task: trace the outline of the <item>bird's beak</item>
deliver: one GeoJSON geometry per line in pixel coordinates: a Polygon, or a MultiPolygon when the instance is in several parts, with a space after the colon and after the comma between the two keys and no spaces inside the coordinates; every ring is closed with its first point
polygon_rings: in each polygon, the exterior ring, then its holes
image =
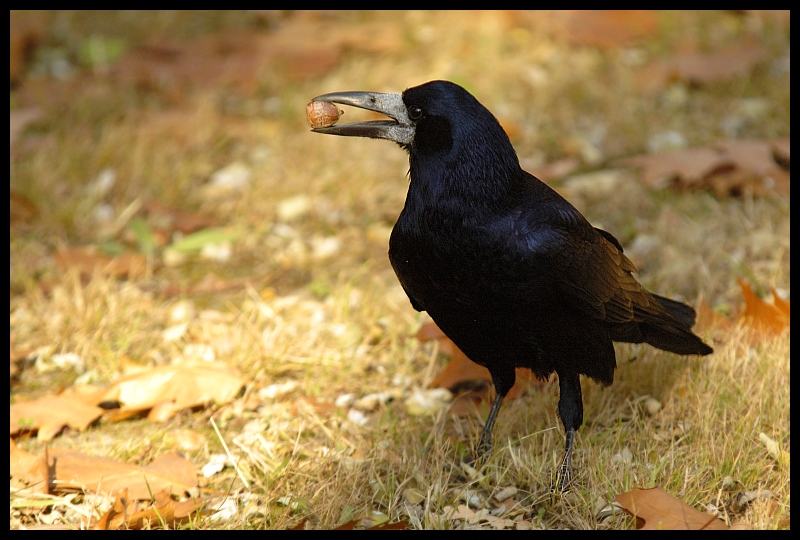
{"type": "Polygon", "coordinates": [[[356,136],[391,140],[404,145],[412,142],[414,135],[414,126],[407,114],[407,110],[400,94],[349,91],[330,93],[315,97],[312,101],[319,102],[328,102],[352,106],[378,112],[388,116],[393,120],[385,120],[358,122],[311,129],[313,132],[345,136],[356,136]]]}

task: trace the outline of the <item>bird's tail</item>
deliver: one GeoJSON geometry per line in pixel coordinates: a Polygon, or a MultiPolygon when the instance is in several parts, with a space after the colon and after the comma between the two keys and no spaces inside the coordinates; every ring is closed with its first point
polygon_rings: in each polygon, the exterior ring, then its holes
{"type": "Polygon", "coordinates": [[[656,324],[648,324],[644,321],[640,327],[644,337],[644,341],[658,348],[679,354],[691,354],[706,355],[712,353],[713,349],[703,342],[701,338],[690,331],[696,320],[696,313],[693,308],[685,304],[657,295],[653,295],[659,303],[679,324],[666,324],[663,320],[656,324]]]}
{"type": "Polygon", "coordinates": [[[689,328],[690,328],[694,325],[696,318],[696,313],[694,309],[688,305],[668,298],[653,294],[653,296],[666,311],[675,318],[689,328]]]}

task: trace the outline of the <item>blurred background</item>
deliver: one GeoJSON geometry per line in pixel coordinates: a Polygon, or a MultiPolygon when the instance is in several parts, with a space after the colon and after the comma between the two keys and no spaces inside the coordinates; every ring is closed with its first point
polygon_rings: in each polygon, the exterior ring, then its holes
{"type": "MultiPolygon", "coordinates": [[[[701,260],[688,257],[679,292],[695,296],[701,291],[718,302],[737,290],[719,275],[734,259],[749,269],[761,263],[748,258],[776,247],[755,245],[735,223],[696,227],[696,233],[676,232],[668,216],[651,216],[653,202],[620,186],[637,182],[615,172],[586,177],[579,173],[620,167],[620,158],[698,148],[703,150],[639,162],[639,178],[648,192],[701,193],[680,219],[701,219],[703,213],[730,214],[723,206],[745,202],[741,198],[788,195],[788,169],[769,161],[780,139],[788,163],[789,109],[789,15],[783,12],[354,12],[240,11],[236,12],[126,11],[11,12],[11,204],[12,240],[22,231],[50,244],[99,244],[108,253],[133,247],[134,255],[156,253],[153,263],[178,263],[184,252],[167,249],[176,236],[223,223],[241,233],[226,273],[270,276],[269,285],[283,291],[321,279],[383,252],[386,233],[403,204],[406,159],[403,153],[373,141],[337,140],[309,134],[303,121],[304,105],[315,95],[338,90],[399,91],[435,78],[449,79],[466,87],[502,121],[524,166],[558,188],[598,226],[609,228],[645,263],[652,260],[646,279],[656,286],[660,268],[671,265],[702,237],[714,240],[701,260]],[[323,267],[285,264],[310,254],[333,252],[323,267]],[[197,223],[163,225],[178,213],[200,212],[197,223]],[[723,145],[741,140],[765,142],[754,147],[723,145]],[[344,238],[355,231],[363,237],[355,243],[344,238]]],[[[32,272],[48,275],[53,262],[23,249],[12,266],[11,290],[24,290],[32,272]]],[[[775,282],[776,269],[755,277],[775,282]]],[[[232,245],[229,239],[211,238],[219,244],[232,245]]]]}

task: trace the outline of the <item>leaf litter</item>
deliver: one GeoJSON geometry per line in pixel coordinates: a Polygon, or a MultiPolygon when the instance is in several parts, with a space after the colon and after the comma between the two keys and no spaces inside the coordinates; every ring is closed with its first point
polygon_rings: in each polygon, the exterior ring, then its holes
{"type": "MultiPolygon", "coordinates": [[[[178,103],[184,103],[189,89],[219,85],[221,80],[231,87],[236,87],[246,92],[253,92],[262,85],[269,89],[274,81],[281,81],[283,76],[290,81],[312,80],[314,77],[334,75],[332,80],[326,80],[325,84],[334,84],[338,77],[346,77],[337,73],[337,68],[346,62],[348,55],[368,55],[373,54],[390,55],[406,51],[409,45],[417,40],[421,43],[430,43],[427,36],[432,35],[435,40],[446,36],[437,25],[434,17],[423,25],[418,25],[414,32],[407,35],[397,31],[397,26],[382,24],[368,24],[360,23],[338,26],[335,17],[331,15],[309,13],[281,14],[264,15],[265,24],[270,25],[270,32],[267,32],[268,38],[243,32],[238,36],[222,34],[206,38],[182,42],[174,41],[131,49],[131,55],[112,68],[117,81],[131,80],[143,92],[178,103]],[[258,66],[269,65],[270,75],[266,80],[258,80],[258,66]],[[273,68],[277,63],[281,65],[282,73],[273,68]],[[266,50],[267,44],[271,50],[266,50]]],[[[119,281],[133,284],[135,282],[148,291],[155,290],[165,298],[176,295],[187,297],[204,294],[214,295],[234,291],[246,291],[256,297],[263,293],[265,298],[275,294],[275,289],[281,289],[281,295],[287,292],[287,286],[279,285],[280,275],[275,273],[265,280],[251,277],[240,279],[233,279],[219,275],[213,272],[203,273],[206,278],[187,284],[185,280],[172,277],[160,281],[158,287],[153,287],[151,283],[144,283],[141,281],[152,278],[152,272],[161,279],[162,273],[177,269],[182,272],[189,272],[194,265],[185,263],[197,260],[191,257],[201,254],[203,247],[196,249],[192,246],[188,258],[181,258],[175,266],[161,265],[165,247],[181,235],[172,236],[177,231],[186,234],[203,229],[214,229],[227,232],[220,228],[228,223],[230,218],[238,209],[228,200],[207,198],[202,204],[206,210],[214,208],[208,214],[201,210],[195,214],[189,211],[183,223],[180,214],[182,210],[178,208],[161,213],[152,210],[149,202],[140,203],[141,211],[133,218],[138,219],[143,218],[144,227],[137,225],[127,216],[120,215],[116,222],[111,222],[115,227],[126,222],[129,225],[116,232],[116,240],[121,240],[121,244],[127,247],[128,251],[106,250],[107,245],[100,249],[96,247],[62,246],[65,255],[59,262],[58,255],[48,254],[47,259],[56,259],[60,273],[69,274],[70,269],[77,268],[82,277],[83,283],[92,286],[107,276],[119,281]],[[151,259],[144,256],[146,244],[153,246],[151,259]],[[252,283],[256,283],[254,290],[252,283]],[[213,207],[219,204],[219,208],[213,207]]],[[[341,424],[338,410],[351,408],[352,404],[349,399],[343,400],[341,405],[333,403],[333,398],[327,395],[308,395],[308,383],[302,379],[303,370],[311,370],[311,366],[328,365],[331,357],[336,358],[336,352],[321,352],[322,358],[310,358],[305,351],[313,348],[316,343],[321,342],[316,336],[320,334],[322,328],[328,325],[329,321],[322,319],[316,319],[309,328],[296,324],[288,312],[282,312],[272,302],[268,306],[273,314],[268,316],[262,315],[269,310],[251,312],[259,314],[253,316],[256,328],[267,320],[275,326],[268,326],[262,337],[269,355],[273,354],[280,359],[280,366],[275,368],[276,377],[288,377],[291,381],[296,377],[301,382],[298,389],[270,397],[260,398],[263,403],[265,398],[271,400],[269,404],[244,405],[244,400],[235,402],[233,407],[226,410],[225,414],[230,414],[232,419],[238,414],[252,414],[259,406],[261,415],[270,420],[253,421],[265,432],[268,428],[273,436],[292,422],[296,422],[302,425],[314,424],[318,432],[325,431],[326,443],[332,446],[337,437],[341,437],[340,431],[352,439],[351,445],[363,444],[354,435],[352,424],[348,423],[341,424]],[[301,347],[288,345],[282,340],[282,335],[291,335],[293,339],[302,339],[308,341],[309,347],[305,350],[301,347]],[[286,412],[279,409],[284,405],[288,406],[286,412]],[[288,410],[294,404],[293,411],[288,410]]],[[[680,163],[676,168],[675,160],[681,161],[681,155],[672,156],[672,164],[663,165],[664,169],[674,168],[671,172],[667,171],[666,175],[670,175],[672,179],[668,185],[679,190],[705,189],[719,197],[727,197],[731,195],[753,194],[757,196],[788,192],[788,139],[784,141],[771,141],[765,146],[764,141],[754,140],[751,149],[744,146],[733,147],[729,141],[723,141],[718,145],[711,145],[715,154],[725,154],[726,163],[710,161],[710,169],[696,168],[700,172],[693,172],[690,162],[682,169],[680,163]],[[753,159],[744,159],[752,152],[753,159]],[[771,151],[771,157],[766,156],[766,151],[771,151]],[[785,172],[785,179],[779,175],[785,172]],[[708,174],[709,169],[713,174],[708,174]]],[[[611,11],[602,13],[580,12],[569,13],[570,22],[554,31],[563,33],[560,39],[565,39],[571,46],[586,47],[598,47],[604,50],[621,50],[620,57],[634,59],[641,55],[642,49],[635,48],[659,31],[660,21],[656,12],[616,12],[611,11]],[[611,27],[615,31],[608,31],[611,27]]],[[[747,46],[739,51],[733,50],[742,58],[732,58],[724,67],[731,69],[730,73],[703,79],[703,72],[714,73],[711,69],[705,68],[697,69],[685,63],[675,62],[668,68],[665,76],[650,76],[651,81],[656,81],[655,91],[663,91],[671,85],[684,84],[694,87],[712,85],[727,77],[743,77],[751,73],[756,66],[763,65],[763,58],[757,47],[747,46]]],[[[547,47],[541,48],[529,46],[530,42],[536,31],[535,23],[531,20],[536,19],[536,14],[526,14],[518,12],[487,13],[480,17],[469,16],[460,21],[456,13],[453,20],[448,22],[448,26],[466,25],[478,36],[490,36],[494,25],[511,38],[510,45],[512,51],[515,40],[524,49],[546,56],[547,47]]],[[[146,131],[160,130],[168,136],[164,139],[178,141],[184,150],[186,161],[191,161],[192,146],[198,144],[198,139],[193,137],[193,118],[184,112],[176,113],[166,110],[158,110],[152,115],[151,122],[143,122],[146,131]]],[[[308,470],[304,461],[281,465],[281,452],[270,455],[276,446],[276,441],[283,439],[268,437],[263,439],[264,443],[256,439],[248,442],[249,455],[254,459],[264,460],[263,471],[276,471],[290,469],[294,466],[305,475],[308,470]]],[[[53,219],[47,214],[46,207],[37,199],[31,197],[29,191],[12,198],[12,218],[15,208],[19,210],[16,223],[23,227],[35,227],[48,223],[47,219],[53,219]]],[[[121,511],[106,519],[116,525],[128,527],[139,526],[147,527],[158,526],[158,515],[169,515],[168,503],[162,499],[163,511],[155,509],[159,506],[154,506],[152,510],[147,510],[149,514],[133,521],[124,516],[136,515],[143,507],[133,508],[124,496],[115,500],[119,510],[127,505],[135,511],[131,512],[121,511]],[[152,521],[155,515],[157,521],[152,521]]],[[[477,399],[484,399],[489,386],[484,375],[473,375],[465,358],[458,358],[460,363],[453,370],[456,375],[448,375],[438,382],[444,388],[469,388],[473,381],[482,381],[477,399]],[[462,379],[457,381],[457,375],[463,371],[468,375],[462,379]]],[[[169,402],[187,404],[193,401],[200,404],[189,408],[205,411],[204,406],[209,403],[201,397],[195,396],[190,399],[179,398],[180,392],[175,391],[172,399],[160,402],[153,397],[141,399],[143,413],[164,407],[158,414],[154,413],[152,419],[163,421],[173,418],[178,409],[170,409],[169,402]]],[[[302,238],[310,229],[309,224],[319,217],[316,203],[317,193],[303,191],[302,196],[309,204],[308,209],[300,212],[298,216],[291,218],[295,236],[302,238]]],[[[234,155],[222,160],[216,160],[218,156],[213,156],[209,159],[214,163],[204,163],[191,173],[203,178],[211,178],[215,171],[225,170],[225,163],[236,163],[251,167],[252,163],[239,159],[234,155]]],[[[530,124],[526,118],[517,118],[505,113],[503,117],[504,126],[508,128],[515,140],[524,141],[529,137],[530,124]]],[[[275,112],[288,103],[284,97],[283,106],[280,99],[269,98],[264,102],[265,118],[260,128],[263,134],[274,134],[275,112]]],[[[314,445],[307,442],[309,432],[307,427],[296,431],[286,430],[285,434],[292,438],[295,434],[297,439],[292,441],[294,448],[293,452],[303,455],[320,456],[314,450],[314,445]]],[[[63,432],[63,425],[71,425],[61,420],[53,421],[58,415],[43,413],[44,420],[36,420],[29,425],[40,425],[39,430],[46,435],[41,438],[51,438],[63,432]]],[[[286,267],[293,272],[302,272],[305,264],[315,264],[322,271],[329,262],[326,258],[324,264],[315,263],[311,258],[286,257],[282,250],[275,250],[275,253],[269,252],[268,257],[275,256],[275,260],[291,261],[286,267]]],[[[367,413],[362,413],[367,420],[375,420],[385,414],[393,415],[405,409],[392,402],[377,400],[375,407],[366,407],[367,413]]],[[[180,333],[176,331],[176,337],[171,344],[166,346],[168,350],[182,349],[185,340],[191,340],[197,337],[194,326],[184,326],[180,333]]],[[[543,80],[542,74],[519,72],[520,65],[536,64],[536,62],[522,61],[515,61],[514,72],[519,74],[520,80],[545,81],[554,74],[545,70],[543,80]]],[[[19,152],[36,144],[35,137],[29,137],[23,132],[17,134],[12,153],[12,159],[19,152]]],[[[581,162],[573,157],[554,167],[554,176],[570,174],[581,166],[581,162]]],[[[380,388],[358,389],[356,394],[353,387],[346,387],[342,392],[354,394],[354,402],[361,396],[374,400],[374,396],[383,394],[384,389],[380,388]]],[[[381,233],[375,244],[380,244],[382,250],[385,250],[385,242],[389,228],[384,221],[370,225],[370,231],[376,230],[381,233]]],[[[643,167],[644,175],[653,182],[652,187],[659,190],[665,185],[661,179],[653,179],[656,164],[638,164],[643,167]]],[[[472,514],[464,511],[463,522],[468,523],[469,518],[477,522],[470,525],[488,526],[490,520],[484,520],[480,517],[475,518],[475,514],[480,514],[484,509],[471,510],[468,505],[464,505],[472,514]]],[[[389,342],[388,333],[385,325],[375,335],[374,340],[377,345],[372,354],[381,347],[386,347],[389,342]]],[[[23,485],[29,482],[35,483],[37,465],[27,465],[27,472],[18,473],[23,485]]],[[[774,446],[764,442],[766,451],[780,464],[784,461],[782,449],[774,450],[774,446]]],[[[61,294],[59,282],[56,279],[54,288],[43,282],[41,289],[46,297],[51,294],[61,294]]],[[[209,127],[197,131],[207,131],[220,132],[232,125],[226,121],[223,125],[213,122],[207,123],[209,127]]],[[[413,377],[411,384],[404,384],[402,393],[397,393],[396,398],[403,398],[412,395],[414,382],[419,380],[413,377]]],[[[282,183],[289,178],[289,174],[270,169],[268,176],[277,178],[282,183]]],[[[199,145],[205,151],[215,145],[225,147],[229,142],[209,139],[210,143],[199,145]]],[[[86,424],[86,420],[74,420],[75,424],[70,428],[86,430],[96,419],[86,424]]],[[[249,225],[261,231],[260,223],[264,221],[264,213],[249,221],[249,225]]],[[[84,354],[82,350],[67,346],[67,350],[78,350],[88,363],[94,363],[95,356],[84,354]]],[[[234,251],[247,248],[246,243],[253,241],[245,238],[242,243],[234,238],[236,242],[234,251]]],[[[440,351],[447,352],[447,338],[434,338],[438,340],[440,351]]],[[[37,129],[47,129],[48,118],[37,119],[37,129]]],[[[258,365],[263,366],[265,359],[260,349],[254,356],[258,365]]],[[[263,177],[254,176],[252,185],[246,188],[255,190],[257,181],[271,181],[263,177]]],[[[702,66],[702,62],[715,62],[714,57],[706,53],[700,53],[709,57],[693,64],[702,66]]],[[[278,189],[278,199],[286,199],[292,193],[278,189]]],[[[337,247],[334,251],[335,256],[347,255],[346,249],[337,247]]],[[[304,507],[297,505],[290,509],[286,507],[286,512],[302,512],[304,507]]],[[[692,45],[684,49],[687,54],[697,54],[696,46],[692,45]]],[[[118,187],[128,173],[120,170],[117,181],[118,187]]],[[[731,320],[721,314],[711,311],[718,321],[731,320]]],[[[37,463],[36,458],[29,462],[30,455],[19,459],[20,463],[37,463]]],[[[326,244],[319,243],[321,252],[327,253],[332,249],[326,244]]],[[[481,55],[480,51],[464,44],[464,50],[481,55]]],[[[783,301],[776,295],[773,304],[780,309],[783,301]]],[[[73,399],[69,390],[60,393],[59,397],[73,399]]],[[[63,100],[69,95],[65,92],[50,92],[54,95],[60,95],[63,100]]],[[[584,73],[579,64],[574,66],[576,75],[584,73]]],[[[325,227],[338,226],[343,222],[334,220],[325,227]]],[[[142,376],[142,384],[151,384],[153,379],[148,380],[146,376],[142,376]]],[[[284,489],[283,480],[279,478],[277,490],[284,489]]],[[[12,330],[19,330],[20,326],[15,324],[12,314],[12,330]]],[[[580,57],[581,62],[591,57],[591,52],[580,57]]],[[[390,293],[385,296],[388,305],[393,301],[390,293]]],[[[320,493],[324,493],[325,480],[321,480],[320,493]]],[[[783,321],[776,328],[782,328],[788,325],[788,321],[783,321]]],[[[759,320],[763,317],[759,314],[747,318],[759,320]]],[[[235,148],[242,142],[237,140],[230,146],[235,148]]],[[[749,14],[735,17],[750,18],[756,16],[749,14]]],[[[131,147],[132,154],[139,152],[139,148],[131,147]]],[[[188,378],[183,381],[188,385],[192,384],[192,379],[188,378]]],[[[132,414],[136,414],[136,407],[127,409],[132,414]]],[[[222,262],[235,260],[236,259],[217,258],[222,262]]],[[[266,386],[274,383],[269,375],[266,386]]],[[[338,354],[347,359],[350,352],[338,354]]],[[[469,78],[468,67],[462,77],[469,78]]],[[[772,329],[774,323],[770,322],[764,326],[772,329]]],[[[342,491],[341,486],[335,486],[337,494],[342,491]]],[[[195,354],[187,352],[185,356],[194,358],[195,354]]],[[[126,203],[122,203],[118,208],[127,208],[126,203]]],[[[385,366],[377,364],[378,372],[385,366]]],[[[105,406],[113,404],[112,400],[104,403],[105,406]]],[[[258,397],[258,392],[253,392],[249,395],[258,397]]],[[[255,175],[260,175],[262,171],[254,170],[255,175]]],[[[788,301],[785,312],[788,320],[788,301]]],[[[475,42],[489,42],[484,38],[475,42]]],[[[542,526],[542,522],[536,522],[537,528],[542,526]]],[[[138,170],[133,177],[143,174],[138,170]]],[[[369,191],[364,191],[363,195],[370,196],[369,191]]],[[[180,384],[181,379],[179,377],[174,384],[180,384]]],[[[570,121],[567,117],[566,122],[559,122],[565,125],[570,121]]],[[[310,243],[305,249],[310,253],[310,243]]],[[[231,322],[221,325],[231,327],[231,322]]],[[[156,356],[163,353],[163,351],[156,351],[156,356]]],[[[457,404],[466,400],[456,399],[457,404]]],[[[102,147],[98,153],[104,156],[102,147]]],[[[202,412],[197,416],[203,416],[208,412],[202,412]]],[[[321,238],[326,236],[313,232],[321,238]]],[[[115,196],[112,191],[106,196],[115,196]]],[[[330,291],[332,280],[327,285],[330,291]]],[[[318,376],[319,372],[315,371],[313,377],[318,376]]],[[[392,215],[384,220],[394,219],[392,215]]],[[[78,238],[73,237],[71,239],[80,242],[78,238]]],[[[523,393],[524,388],[520,388],[518,392],[523,393]]],[[[785,459],[788,467],[788,453],[785,459]]],[[[203,356],[202,351],[194,351],[203,356]]],[[[394,399],[402,405],[402,400],[394,399]]],[[[230,400],[219,403],[232,403],[230,400]]],[[[109,420],[112,413],[104,419],[109,420]]],[[[61,171],[58,166],[53,170],[61,171]]],[[[113,156],[104,159],[113,160],[113,156]]],[[[62,193],[56,189],[53,193],[62,193]]],[[[419,389],[420,393],[428,389],[419,389]]],[[[335,451],[327,455],[336,455],[335,451]]],[[[299,496],[297,500],[306,500],[299,496]]],[[[420,522],[414,522],[415,528],[420,522]]],[[[197,238],[203,239],[202,233],[197,238]]],[[[119,358],[126,357],[120,353],[119,358]]],[[[271,356],[265,360],[272,361],[271,356]]],[[[152,173],[146,170],[145,175],[152,173]]],[[[12,190],[15,188],[12,179],[12,190]]],[[[408,354],[408,350],[404,350],[404,354],[408,354]]],[[[224,362],[228,360],[222,355],[224,362]]],[[[538,381],[530,381],[536,385],[538,381]]],[[[123,415],[116,418],[122,420],[123,415]]],[[[514,497],[510,497],[509,501],[513,501],[514,497]]],[[[42,112],[49,109],[41,108],[42,112]]],[[[50,336],[58,335],[51,332],[50,336]]],[[[320,84],[314,80],[314,85],[320,84]]],[[[240,137],[243,131],[238,131],[240,137]]],[[[272,271],[268,269],[265,275],[272,271]]],[[[76,315],[81,310],[75,310],[76,315]]],[[[521,519],[518,514],[515,519],[521,519]]],[[[365,525],[363,521],[358,526],[365,525]]],[[[92,173],[88,177],[95,177],[92,173]]],[[[249,377],[251,373],[245,371],[249,377]]],[[[343,239],[342,246],[346,245],[343,239]]],[[[416,486],[409,489],[418,489],[416,486]]],[[[76,397],[76,402],[81,402],[76,397]]],[[[28,421],[23,419],[23,424],[28,421]]],[[[156,310],[152,310],[154,316],[156,310]]],[[[16,453],[12,450],[12,456],[16,453]]],[[[491,478],[490,474],[485,478],[491,478]]],[[[419,497],[413,497],[416,501],[419,497]]],[[[14,249],[12,243],[12,254],[14,249]]],[[[560,17],[565,15],[555,15],[560,17]]]]}

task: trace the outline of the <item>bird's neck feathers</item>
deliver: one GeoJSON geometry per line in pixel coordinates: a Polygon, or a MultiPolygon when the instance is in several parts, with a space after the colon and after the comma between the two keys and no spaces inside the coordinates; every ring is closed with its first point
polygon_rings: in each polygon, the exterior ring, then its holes
{"type": "Polygon", "coordinates": [[[517,156],[506,135],[498,124],[495,130],[474,131],[464,136],[455,137],[453,146],[446,152],[420,153],[410,152],[410,177],[409,198],[413,198],[416,206],[422,208],[444,208],[452,206],[466,212],[476,212],[484,208],[490,210],[507,202],[509,196],[513,193],[522,173],[517,156]]]}

